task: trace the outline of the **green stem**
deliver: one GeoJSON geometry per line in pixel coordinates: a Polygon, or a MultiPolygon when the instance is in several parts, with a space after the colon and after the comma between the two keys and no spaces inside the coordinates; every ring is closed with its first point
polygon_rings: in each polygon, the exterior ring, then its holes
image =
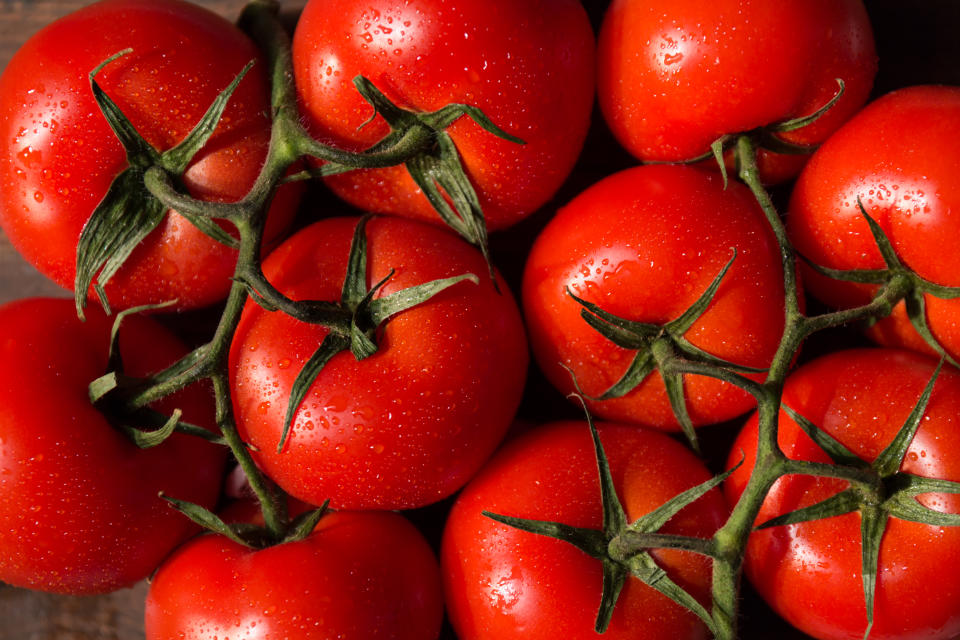
{"type": "Polygon", "coordinates": [[[246,476],[250,486],[260,503],[265,525],[273,540],[281,540],[286,535],[289,524],[285,497],[266,477],[256,465],[245,442],[240,437],[234,419],[226,367],[211,376],[215,392],[217,421],[224,439],[246,476]]]}
{"type": "Polygon", "coordinates": [[[738,588],[746,544],[765,498],[776,480],[787,473],[800,473],[844,479],[853,483],[870,483],[871,479],[860,469],[838,465],[824,465],[787,459],[778,443],[778,419],[784,381],[802,341],[814,333],[859,319],[888,314],[894,305],[908,293],[911,283],[905,278],[895,277],[879,290],[871,302],[859,307],[808,318],[800,310],[797,283],[795,254],[782,221],[760,180],[753,143],[748,137],[742,136],[735,142],[740,177],[753,193],[765,215],[778,243],[784,278],[785,315],[783,336],[764,383],[759,389],[752,385],[741,385],[758,398],[758,438],[755,464],[745,488],[727,521],[715,534],[716,558],[713,568],[713,605],[712,616],[716,624],[718,640],[735,640],[737,633],[738,588]]]}
{"type": "Polygon", "coordinates": [[[349,152],[323,144],[313,139],[300,123],[293,73],[292,52],[289,37],[277,18],[278,3],[270,0],[253,0],[243,9],[238,25],[249,34],[266,56],[273,88],[272,103],[274,114],[274,125],[292,156],[299,157],[306,155],[330,162],[356,168],[381,168],[401,164],[431,149],[436,142],[434,132],[424,125],[412,126],[391,145],[375,152],[349,152]]]}
{"type": "Polygon", "coordinates": [[[716,554],[714,540],[687,536],[656,533],[644,533],[627,530],[621,534],[614,537],[608,545],[608,551],[611,558],[622,562],[637,554],[655,549],[678,549],[692,552],[712,558],[716,554]]]}
{"type": "Polygon", "coordinates": [[[789,319],[799,314],[799,294],[797,286],[796,259],[792,246],[789,241],[785,227],[768,193],[762,184],[756,160],[756,151],[753,141],[746,135],[737,137],[736,148],[736,156],[739,168],[739,176],[753,193],[765,215],[778,243],[783,271],[785,288],[785,311],[789,319]]]}

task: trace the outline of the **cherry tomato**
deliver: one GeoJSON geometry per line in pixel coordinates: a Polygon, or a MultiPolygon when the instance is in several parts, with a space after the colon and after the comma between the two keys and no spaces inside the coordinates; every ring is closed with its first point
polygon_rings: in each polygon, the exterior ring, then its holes
{"type": "Polygon", "coordinates": [[[425,540],[407,520],[395,513],[338,512],[326,515],[306,539],[254,551],[218,535],[202,535],[180,548],[160,569],[151,583],[146,606],[146,636],[147,640],[238,638],[281,640],[292,638],[389,638],[399,640],[428,640],[438,638],[443,612],[442,594],[437,561],[425,540]]]}
{"type": "MultiPolygon", "coordinates": [[[[627,320],[663,324],[678,317],[700,297],[736,251],[736,256],[710,307],[684,336],[707,353],[735,363],[760,368],[768,365],[778,345],[784,324],[782,271],[776,242],[762,213],[748,189],[733,182],[725,189],[718,174],[684,166],[647,166],[622,171],[590,187],[557,213],[534,243],[524,271],[523,300],[534,355],[549,380],[565,394],[573,390],[569,366],[587,395],[600,396],[626,372],[636,352],[615,345],[580,318],[581,307],[565,290],[627,320]]],[[[655,372],[624,397],[588,403],[592,412],[609,419],[623,420],[661,429],[678,430],[660,375],[655,372]]],[[[688,411],[695,426],[726,420],[748,411],[755,403],[745,391],[712,378],[684,375],[688,411]]]]}
{"type": "MultiPolygon", "coordinates": [[[[81,324],[69,299],[29,299],[0,306],[3,357],[0,375],[0,580],[16,586],[70,594],[103,593],[128,586],[148,576],[173,548],[196,530],[190,521],[157,496],[159,492],[211,508],[219,495],[225,449],[192,436],[176,434],[154,448],[140,449],[88,401],[87,385],[106,372],[110,321],[94,309],[81,324]]],[[[120,330],[120,349],[126,373],[143,376],[158,371],[186,352],[178,340],[149,318],[127,317],[120,330]]],[[[208,426],[213,424],[213,403],[207,391],[194,386],[158,402],[155,408],[168,414],[180,407],[185,421],[208,426]]]]}
{"type": "MultiPolygon", "coordinates": [[[[360,128],[374,113],[351,84],[357,74],[367,77],[398,106],[417,111],[433,111],[455,102],[479,107],[499,128],[526,141],[523,146],[497,138],[463,117],[448,129],[479,197],[489,230],[510,226],[545,203],[561,185],[575,163],[588,129],[594,86],[594,39],[587,16],[578,0],[376,0],[360,3],[353,0],[316,0],[307,4],[299,21],[293,43],[295,75],[303,114],[315,135],[357,151],[373,144],[390,131],[381,116],[360,128]]],[[[326,180],[339,196],[362,209],[435,221],[440,220],[403,166],[393,168],[350,172],[326,180]]]]}
{"type": "MultiPolygon", "coordinates": [[[[149,144],[161,151],[171,148],[187,135],[213,102],[250,60],[258,61],[236,90],[214,135],[194,158],[182,179],[193,196],[214,201],[236,201],[247,193],[265,160],[270,133],[269,96],[265,65],[251,41],[228,21],[198,6],[176,0],[106,0],[84,8],[53,23],[34,35],[15,55],[0,77],[0,152],[0,223],[16,249],[30,262],[59,285],[73,290],[76,269],[76,247],[82,229],[115,177],[127,166],[126,153],[94,100],[87,75],[111,55],[131,47],[134,51],[108,64],[96,79],[149,144]]],[[[169,214],[134,252],[105,288],[112,306],[122,308],[177,299],[178,309],[195,308],[220,300],[229,288],[236,252],[208,237],[179,215],[169,214]]],[[[275,236],[292,217],[297,189],[280,191],[274,205],[275,218],[270,233],[275,236]]]]}
{"type": "MultiPolygon", "coordinates": [[[[781,616],[806,633],[821,639],[862,638],[867,624],[862,582],[860,514],[852,513],[820,520],[752,532],[746,551],[745,572],[755,587],[781,616]]],[[[835,352],[799,368],[787,379],[782,402],[821,428],[865,461],[872,462],[902,427],[932,375],[937,362],[914,352],[889,349],[867,349],[835,352]]],[[[955,550],[960,546],[960,528],[932,526],[890,518],[881,542],[873,624],[870,636],[873,640],[953,639],[960,631],[960,561],[955,550]]],[[[960,412],[960,374],[946,367],[940,374],[921,423],[900,470],[926,477],[960,481],[960,433],[955,426],[960,412]]],[[[845,481],[790,474],[776,481],[758,516],[757,524],[825,499],[847,488],[845,481]]],[[[735,441],[729,459],[737,463],[745,453],[746,461],[729,479],[725,488],[731,504],[739,498],[756,457],[757,421],[754,415],[735,441]]],[[[789,458],[829,463],[831,459],[781,410],[778,443],[789,458]]],[[[916,498],[923,505],[941,512],[960,513],[960,496],[930,492],[916,498]]]]}
{"type": "MultiPolygon", "coordinates": [[[[576,527],[600,529],[602,516],[596,460],[588,427],[582,420],[548,424],[508,443],[465,488],[454,505],[444,531],[441,560],[449,617],[459,637],[465,640],[495,639],[596,638],[594,623],[600,601],[602,576],[601,563],[568,543],[508,527],[482,515],[483,510],[502,515],[559,522],[576,527]]],[[[687,448],[663,434],[626,425],[602,424],[597,427],[607,455],[618,496],[631,522],[683,491],[710,478],[709,472],[687,448]]],[[[643,583],[631,577],[625,584],[604,637],[683,640],[710,637],[700,619],[643,583]]],[[[671,578],[702,602],[709,602],[711,563],[707,558],[683,551],[655,550],[650,553],[671,578]]],[[[727,511],[721,493],[714,490],[672,518],[662,532],[709,538],[725,519],[727,511]]]]}
{"type": "MultiPolygon", "coordinates": [[[[774,123],[810,115],[828,103],[838,90],[837,78],[845,82],[845,92],[838,102],[816,122],[793,132],[778,134],[784,141],[807,146],[821,142],[867,100],[877,68],[873,37],[868,17],[861,0],[614,0],[606,12],[598,41],[598,83],[600,107],[614,135],[627,150],[643,161],[682,161],[709,153],[711,143],[724,135],[741,133],[774,123]]],[[[760,156],[761,172],[766,182],[778,182],[796,175],[807,157],[764,153],[760,156]]]]}
{"type": "MultiPolygon", "coordinates": [[[[832,136],[815,155],[797,183],[790,204],[788,227],[791,240],[798,252],[813,263],[841,270],[883,268],[884,262],[858,204],[859,198],[866,212],[879,223],[903,264],[928,281],[947,286],[960,286],[960,259],[953,247],[960,234],[960,187],[955,178],[960,167],[960,153],[951,142],[960,132],[960,88],[940,86],[918,86],[898,90],[875,101],[832,136]]],[[[960,358],[960,302],[926,295],[926,318],[933,335],[950,354],[960,358]]],[[[844,308],[868,302],[876,287],[828,279],[806,268],[804,273],[812,293],[832,306],[844,308]]],[[[891,316],[876,323],[867,334],[879,343],[934,353],[913,328],[901,302],[891,316]]]]}
{"type": "MultiPolygon", "coordinates": [[[[461,282],[420,305],[396,315],[382,326],[377,353],[360,361],[347,351],[336,355],[322,369],[296,413],[290,434],[280,454],[277,450],[293,382],[329,330],[247,304],[231,347],[231,384],[240,433],[256,447],[255,458],[263,469],[291,495],[315,505],[329,498],[337,508],[409,508],[429,504],[453,493],[477,470],[501,440],[517,409],[525,380],[527,349],[521,317],[503,281],[496,293],[481,254],[448,231],[401,218],[375,218],[366,225],[369,287],[396,270],[377,297],[432,280],[473,272],[481,283],[461,282]]],[[[303,230],[281,245],[264,263],[264,273],[281,292],[294,299],[339,301],[356,218],[326,219],[303,230]]]]}

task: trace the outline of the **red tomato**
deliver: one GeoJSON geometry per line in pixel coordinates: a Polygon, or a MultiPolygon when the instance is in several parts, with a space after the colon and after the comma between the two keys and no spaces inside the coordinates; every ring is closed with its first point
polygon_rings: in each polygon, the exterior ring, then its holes
{"type": "MultiPolygon", "coordinates": [[[[218,497],[226,449],[191,436],[175,435],[155,448],[140,450],[88,401],[87,384],[106,373],[110,321],[93,309],[84,324],[77,319],[72,300],[31,299],[0,306],[0,332],[3,336],[0,375],[0,580],[16,586],[72,594],[103,593],[133,584],[149,575],[175,546],[196,528],[157,495],[161,492],[211,508],[218,497]]],[[[178,340],[149,318],[126,318],[120,332],[121,353],[127,374],[144,375],[158,371],[186,352],[178,340]]],[[[183,419],[196,424],[213,425],[213,404],[207,392],[195,386],[159,402],[155,408],[168,414],[176,408],[183,409],[183,419]]]]}
{"type": "MultiPolygon", "coordinates": [[[[748,189],[734,182],[725,190],[719,176],[695,168],[678,166],[646,166],[623,171],[592,186],[559,211],[534,243],[524,272],[523,303],[534,353],[547,378],[565,394],[573,390],[569,366],[587,395],[599,396],[624,374],[635,354],[610,342],[580,317],[581,306],[565,293],[565,289],[613,314],[631,320],[662,324],[679,317],[708,287],[737,250],[736,257],[710,307],[686,334],[687,339],[702,350],[734,363],[760,368],[768,365],[778,345],[784,324],[782,271],[776,242],[762,213],[748,189]]],[[[660,375],[655,372],[624,397],[589,403],[591,411],[606,418],[633,422],[661,429],[678,430],[660,375]]],[[[755,402],[745,391],[712,378],[687,375],[685,385],[688,409],[694,426],[727,420],[749,410],[755,402]]]]}
{"type": "MultiPolygon", "coordinates": [[[[451,512],[444,533],[441,560],[449,617],[459,637],[464,640],[565,638],[571,640],[600,637],[593,630],[601,593],[601,563],[567,543],[508,527],[482,515],[483,510],[503,515],[559,522],[573,526],[600,529],[602,518],[597,466],[590,434],[585,422],[563,422],[545,426],[512,441],[494,457],[460,495],[451,512]]],[[[619,497],[631,522],[683,491],[710,478],[709,472],[687,448],[663,434],[623,425],[598,425],[619,497]]],[[[632,638],[681,640],[710,637],[705,627],[696,616],[632,577],[625,584],[604,637],[614,640],[632,638]]],[[[669,576],[703,603],[710,602],[711,563],[707,558],[684,551],[658,550],[650,553],[669,576]]],[[[712,491],[669,521],[662,532],[709,538],[724,523],[727,511],[720,491],[712,491]]]]}
{"type": "MultiPolygon", "coordinates": [[[[382,117],[360,128],[372,116],[372,107],[358,94],[351,81],[358,73],[368,78],[398,106],[416,111],[435,111],[450,103],[465,103],[480,108],[497,126],[527,142],[523,146],[497,138],[463,117],[448,129],[471,181],[477,191],[490,230],[510,226],[545,203],[561,185],[576,161],[588,128],[594,88],[594,39],[587,16],[578,0],[376,0],[360,3],[353,0],[316,0],[307,4],[299,21],[293,43],[295,75],[303,113],[313,133],[337,145],[356,150],[369,147],[390,131],[382,117]]],[[[353,172],[327,179],[336,194],[362,209],[440,222],[439,218],[402,165],[394,168],[353,172]]]]}
{"type": "Polygon", "coordinates": [[[152,581],[146,604],[146,636],[147,640],[238,638],[285,640],[291,638],[387,638],[399,640],[428,640],[438,638],[443,612],[442,593],[436,559],[425,540],[414,527],[399,514],[339,512],[326,515],[306,539],[255,551],[217,535],[203,535],[184,545],[163,565],[152,581]]]}
{"type": "MultiPolygon", "coordinates": [[[[316,505],[330,497],[333,507],[391,509],[424,506],[451,494],[468,480],[501,440],[517,409],[525,380],[527,349],[521,317],[503,281],[500,295],[494,289],[481,254],[448,231],[401,218],[375,218],[367,224],[369,287],[397,269],[378,297],[434,279],[472,273],[480,277],[480,285],[462,281],[427,302],[388,319],[379,337],[380,351],[360,362],[347,351],[334,356],[323,368],[296,413],[290,435],[281,453],[276,453],[293,381],[329,331],[324,327],[304,323],[282,314],[266,312],[251,302],[245,310],[233,342],[230,361],[234,404],[242,436],[257,447],[255,458],[268,475],[295,497],[316,505]]],[[[339,218],[316,223],[287,240],[264,263],[264,273],[277,288],[290,298],[339,301],[356,218],[339,218]]]]}
{"type": "MultiPolygon", "coordinates": [[[[779,134],[786,141],[806,145],[820,143],[866,101],[876,72],[876,57],[869,19],[860,0],[613,0],[601,26],[598,47],[598,84],[600,105],[613,134],[634,156],[645,161],[682,161],[708,153],[712,143],[720,137],[811,114],[829,102],[838,90],[837,78],[844,80],[846,93],[820,120],[792,133],[779,134]]],[[[761,173],[769,183],[796,176],[807,156],[761,155],[761,173]]]]}
{"type": "MultiPolygon", "coordinates": [[[[218,201],[238,201],[251,188],[266,156],[270,132],[267,70],[252,42],[232,24],[203,8],[177,0],[109,0],[91,5],[51,24],[31,38],[17,53],[0,76],[0,177],[0,223],[19,253],[62,287],[74,289],[77,241],[88,218],[105,195],[114,177],[127,166],[126,154],[94,100],[87,74],[110,56],[129,47],[133,52],[105,66],[96,79],[148,142],[161,152],[175,145],[189,133],[213,101],[250,60],[259,60],[236,90],[216,132],[188,168],[182,180],[195,197],[218,201]]],[[[176,299],[178,309],[201,307],[221,299],[229,288],[236,252],[212,240],[179,216],[171,213],[138,248],[105,289],[111,303],[116,309],[176,299]]],[[[275,236],[291,219],[298,191],[281,191],[273,209],[278,215],[271,233],[275,236]]]]}
{"type": "MultiPolygon", "coordinates": [[[[867,624],[861,576],[860,514],[853,513],[817,521],[770,528],[752,533],[746,551],[745,572],[760,593],[782,617],[806,633],[822,639],[861,639],[867,624]]],[[[863,460],[871,463],[902,427],[934,371],[936,362],[918,354],[890,349],[840,351],[814,361],[797,370],[787,380],[782,402],[834,437],[863,460]]],[[[881,543],[872,640],[927,640],[955,638],[960,631],[960,528],[932,526],[891,518],[881,543]]],[[[940,374],[919,428],[900,470],[927,477],[960,481],[960,430],[956,429],[960,406],[960,374],[946,367],[940,374]]],[[[791,474],[778,480],[764,503],[756,523],[824,500],[848,486],[843,481],[791,474]]],[[[731,503],[739,498],[755,460],[758,422],[753,416],[732,447],[730,462],[738,462],[744,451],[747,461],[729,478],[725,488],[731,503]]],[[[778,442],[788,458],[830,463],[825,453],[781,410],[778,442]]],[[[960,496],[937,493],[918,496],[919,503],[940,512],[960,513],[960,496]]]]}
{"type": "MultiPolygon", "coordinates": [[[[901,261],[923,278],[941,285],[960,286],[960,257],[954,249],[960,234],[960,186],[955,178],[960,170],[960,153],[952,142],[960,133],[960,88],[940,86],[920,86],[898,90],[877,100],[843,127],[816,153],[796,184],[787,218],[789,235],[797,251],[815,264],[842,270],[881,268],[885,265],[856,200],[860,198],[867,213],[881,225],[901,261]]],[[[926,318],[933,334],[950,355],[960,358],[960,301],[925,296],[926,318]]],[[[868,302],[876,287],[826,279],[807,268],[803,273],[812,293],[832,306],[846,308],[868,302]]],[[[868,331],[871,338],[888,346],[902,346],[933,353],[912,327],[901,302],[890,317],[879,321],[868,331]]]]}

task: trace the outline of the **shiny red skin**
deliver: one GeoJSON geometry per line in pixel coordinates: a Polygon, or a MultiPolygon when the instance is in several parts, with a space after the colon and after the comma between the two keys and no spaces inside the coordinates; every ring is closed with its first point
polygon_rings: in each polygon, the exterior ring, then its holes
{"type": "MultiPolygon", "coordinates": [[[[517,409],[524,385],[528,356],[522,320],[505,283],[500,281],[501,295],[495,291],[480,253],[448,231],[403,218],[375,218],[368,223],[368,287],[396,268],[396,273],[377,297],[435,279],[473,272],[481,283],[460,282],[427,302],[393,317],[379,331],[379,352],[361,361],[346,351],[329,360],[298,409],[290,435],[281,454],[277,450],[293,381],[329,331],[325,327],[307,324],[248,302],[232,344],[230,366],[234,405],[242,437],[257,447],[254,457],[267,474],[293,496],[316,505],[330,497],[333,507],[353,509],[391,509],[420,507],[452,494],[472,476],[501,440],[517,409]]],[[[293,299],[339,300],[356,218],[337,218],[318,222],[288,239],[264,262],[264,273],[279,290],[293,299]]]]}
{"type": "Polygon", "coordinates": [[[161,567],[151,584],[146,603],[146,640],[211,640],[228,638],[239,640],[285,640],[295,638],[386,638],[398,640],[428,640],[438,638],[443,614],[442,592],[436,558],[423,536],[402,516],[392,513],[337,512],[326,515],[306,539],[255,551],[217,535],[203,535],[184,545],[161,567]]]}
{"type": "MultiPolygon", "coordinates": [[[[719,175],[692,167],[651,165],[622,171],[590,187],[557,213],[534,243],[524,271],[523,303],[534,356],[551,383],[566,394],[574,390],[568,366],[587,395],[599,396],[624,374],[635,354],[609,341],[580,318],[580,306],[565,293],[566,289],[616,315],[630,320],[663,324],[681,315],[706,289],[737,250],[737,256],[711,306],[685,335],[692,344],[727,361],[760,368],[768,366],[779,342],[784,323],[782,270],[774,236],[749,190],[732,181],[725,191],[719,175]]],[[[588,403],[591,411],[607,419],[628,421],[659,429],[679,430],[660,376],[655,372],[624,397],[588,403]]],[[[745,391],[712,378],[686,375],[685,384],[688,410],[695,426],[725,421],[751,409],[756,403],[745,391]]]]}
{"type": "MultiPolygon", "coordinates": [[[[94,309],[83,324],[77,319],[72,300],[28,299],[0,306],[0,328],[3,335],[0,382],[0,580],[12,585],[67,594],[98,594],[133,585],[149,575],[173,548],[197,528],[157,495],[161,492],[212,508],[219,494],[225,449],[191,436],[175,435],[154,449],[140,450],[88,401],[87,384],[106,372],[110,321],[94,309]]],[[[131,317],[121,327],[121,352],[128,374],[144,375],[158,371],[186,352],[179,340],[149,318],[131,317]]],[[[207,426],[213,425],[213,401],[206,389],[193,386],[154,405],[166,414],[182,408],[184,420],[207,426]]]]}
{"type": "MultiPolygon", "coordinates": [[[[573,640],[604,637],[612,639],[681,640],[709,638],[706,627],[692,614],[634,578],[627,579],[608,630],[602,637],[594,632],[594,624],[601,593],[601,563],[567,543],[508,527],[482,515],[482,511],[597,529],[601,528],[601,505],[596,462],[588,427],[582,420],[547,424],[508,443],[462,491],[447,520],[440,557],[449,617],[460,640],[566,638],[573,640]]],[[[599,429],[619,497],[631,522],[677,494],[711,477],[708,471],[687,448],[663,434],[626,425],[600,424],[599,429]]],[[[660,550],[653,553],[657,562],[677,582],[705,604],[709,602],[711,575],[710,560],[688,552],[660,550]]],[[[716,489],[676,515],[661,531],[700,537],[710,537],[728,516],[723,496],[716,489]]]]}
{"type": "MultiPolygon", "coordinates": [[[[357,74],[367,77],[398,106],[416,111],[434,111],[454,102],[478,106],[498,127],[526,141],[524,146],[498,138],[463,117],[447,129],[455,143],[468,176],[477,191],[489,230],[509,227],[544,204],[560,186],[575,163],[588,129],[594,90],[594,38],[586,13],[578,0],[376,0],[360,3],[350,0],[314,0],[306,4],[293,41],[294,68],[303,115],[316,137],[356,151],[374,144],[390,130],[381,116],[361,128],[374,114],[351,83],[357,74]]],[[[439,218],[403,166],[354,172],[328,178],[326,183],[341,197],[362,209],[440,222],[439,218]]]]}
{"type": "MultiPolygon", "coordinates": [[[[755,587],[782,617],[809,635],[828,640],[860,640],[864,634],[866,618],[861,579],[860,515],[853,513],[814,522],[778,527],[752,533],[746,550],[745,572],[755,587]]],[[[864,349],[836,352],[801,367],[787,379],[783,402],[833,436],[864,460],[871,461],[886,447],[916,404],[937,362],[914,352],[891,349],[864,349]]],[[[870,636],[873,640],[945,640],[960,635],[960,528],[930,526],[891,518],[881,543],[874,623],[870,636]]],[[[960,409],[960,374],[948,366],[940,374],[919,430],[900,469],[915,475],[960,481],[960,431],[956,428],[960,409]]],[[[820,501],[846,488],[846,482],[790,474],[776,481],[758,516],[757,524],[776,516],[820,501]]],[[[734,465],[745,454],[744,465],[732,475],[724,487],[731,504],[740,496],[756,457],[757,419],[753,416],[732,446],[729,463],[734,465]]],[[[827,463],[831,461],[782,410],[778,441],[789,458],[827,463]]],[[[924,494],[917,499],[926,506],[943,512],[960,513],[960,496],[944,494],[924,494]]]]}
{"type": "MultiPolygon", "coordinates": [[[[845,81],[845,92],[837,104],[814,124],[781,136],[790,142],[807,145],[819,143],[863,105],[871,89],[877,66],[873,34],[862,0],[614,0],[606,12],[598,40],[598,87],[600,107],[613,134],[627,150],[642,161],[677,161],[695,158],[709,152],[711,143],[724,135],[745,132],[769,124],[809,115],[828,103],[838,90],[837,77],[845,81]]],[[[807,156],[788,156],[763,152],[760,157],[761,173],[767,183],[784,181],[798,174],[807,156]]]]}
{"type": "MultiPolygon", "coordinates": [[[[269,93],[265,64],[250,40],[226,19],[198,6],[177,0],[106,0],[79,10],[47,26],[25,43],[0,76],[0,193],[0,224],[19,253],[60,286],[73,290],[76,265],[76,249],[81,230],[117,175],[127,166],[126,153],[94,101],[87,74],[116,52],[132,47],[133,52],[109,64],[97,75],[97,81],[149,143],[161,151],[171,148],[188,134],[215,98],[252,59],[258,61],[237,88],[215,134],[189,166],[182,180],[195,197],[218,201],[235,201],[244,196],[253,184],[265,158],[270,134],[269,93]]],[[[209,238],[177,214],[171,214],[140,244],[105,289],[115,309],[177,299],[176,309],[196,308],[221,300],[228,291],[237,252],[209,238]]],[[[291,220],[300,190],[281,189],[274,204],[269,236],[276,236],[291,220]]]]}
{"type": "MultiPolygon", "coordinates": [[[[859,196],[868,214],[880,224],[902,262],[923,278],[942,285],[960,286],[960,258],[955,249],[960,233],[960,185],[956,180],[960,167],[960,152],[952,142],[960,135],[960,88],[941,86],[915,86],[895,91],[873,102],[835,134],[815,155],[796,183],[787,219],[789,236],[797,251],[815,264],[842,270],[883,268],[884,262],[856,202],[859,196]]],[[[927,317],[933,335],[952,356],[960,358],[960,301],[925,296],[927,317]]],[[[876,287],[830,280],[804,268],[810,292],[833,307],[845,308],[867,303],[876,287]]],[[[867,332],[870,337],[881,344],[934,353],[912,327],[901,302],[889,317],[879,321],[867,332]]]]}

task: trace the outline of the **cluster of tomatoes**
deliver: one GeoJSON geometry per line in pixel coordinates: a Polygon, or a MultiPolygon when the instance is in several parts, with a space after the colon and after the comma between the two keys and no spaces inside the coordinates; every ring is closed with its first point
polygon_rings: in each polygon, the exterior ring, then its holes
{"type": "Polygon", "coordinates": [[[297,21],[290,50],[292,78],[277,78],[275,60],[234,24],[182,0],[102,0],[49,25],[26,43],[0,76],[0,223],[18,252],[68,290],[94,274],[94,285],[73,300],[25,299],[0,307],[0,581],[65,594],[102,594],[152,577],[146,611],[146,638],[470,638],[593,637],[613,565],[652,571],[624,581],[602,626],[611,638],[727,638],[717,605],[717,562],[744,572],[760,595],[789,623],[816,638],[953,638],[960,633],[960,584],[956,579],[960,468],[959,288],[955,203],[960,201],[960,89],[928,84],[876,97],[877,50],[870,15],[862,0],[618,0],[585,9],[578,0],[310,0],[297,21]],[[697,550],[652,547],[626,561],[504,524],[503,519],[554,522],[565,540],[609,526],[609,479],[628,522],[636,522],[726,467],[731,476],[647,533],[706,541],[697,550]],[[298,145],[275,125],[284,81],[296,84],[299,125],[321,144],[346,151],[336,171],[315,158],[297,157],[274,184],[259,184],[278,147],[298,145]],[[758,489],[750,483],[766,408],[739,427],[770,389],[780,403],[779,447],[788,458],[819,463],[823,475],[794,473],[758,489]],[[855,332],[814,337],[810,353],[783,352],[793,318],[861,307],[869,338],[884,347],[844,349],[855,332]],[[831,517],[758,529],[733,558],[720,553],[732,509],[745,492],[763,501],[755,524],[816,507],[831,517]],[[168,211],[147,175],[159,168],[177,194],[228,209],[251,192],[271,194],[258,219],[168,211]],[[483,212],[496,273],[481,250],[442,226],[439,215],[475,202],[483,212]],[[191,350],[172,329],[171,310],[212,326],[191,350]],[[441,121],[429,144],[402,158],[407,133],[441,121]],[[579,406],[563,399],[577,391],[597,424],[607,475],[579,406]],[[393,166],[348,171],[350,157],[400,156],[393,166]],[[882,530],[876,565],[865,561],[866,524],[882,530]],[[862,472],[867,493],[846,490],[861,476],[822,471],[831,461],[862,472]],[[701,614],[663,594],[674,588],[693,600],[701,614]],[[467,117],[443,119],[448,105],[468,105],[467,117]],[[305,190],[297,178],[329,173],[305,190]],[[238,461],[230,497],[223,480],[238,461]],[[217,532],[201,535],[186,514],[217,532]],[[360,75],[379,92],[358,93],[360,75]],[[910,432],[899,453],[887,444],[910,432]]]}

